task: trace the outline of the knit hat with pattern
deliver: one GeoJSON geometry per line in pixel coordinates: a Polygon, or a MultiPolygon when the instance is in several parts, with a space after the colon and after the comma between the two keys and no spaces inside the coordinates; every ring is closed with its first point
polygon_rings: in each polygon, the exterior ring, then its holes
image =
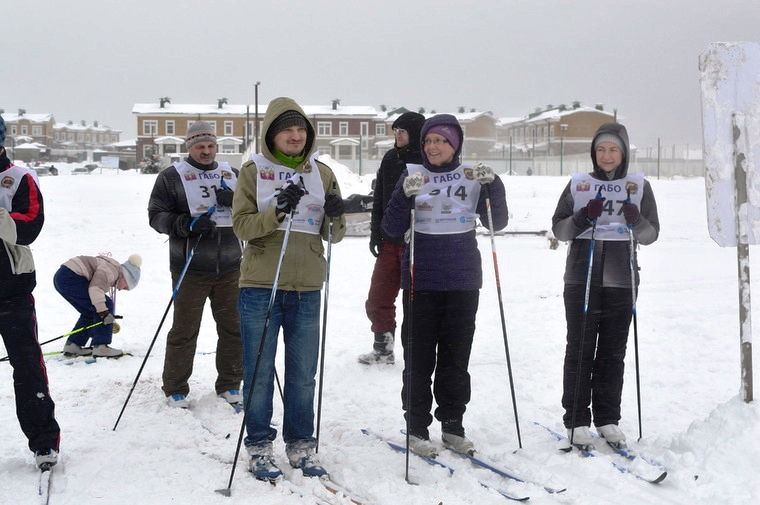
{"type": "Polygon", "coordinates": [[[194,145],[201,142],[211,142],[216,143],[217,139],[216,135],[212,126],[210,123],[202,121],[196,121],[188,129],[185,142],[188,149],[189,149],[194,145]]]}

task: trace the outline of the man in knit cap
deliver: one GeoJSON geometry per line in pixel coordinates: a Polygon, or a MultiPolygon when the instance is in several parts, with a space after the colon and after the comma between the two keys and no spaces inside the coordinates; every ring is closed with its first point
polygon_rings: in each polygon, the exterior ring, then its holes
{"type": "Polygon", "coordinates": [[[270,102],[263,122],[264,142],[261,155],[255,154],[242,166],[233,211],[233,228],[239,239],[247,242],[241,266],[239,302],[245,366],[244,394],[251,400],[245,417],[247,433],[245,444],[250,457],[249,468],[256,479],[274,481],[283,475],[274,460],[273,443],[278,431],[271,426],[275,358],[279,331],[283,329],[285,369],[284,374],[284,419],[282,425],[287,457],[291,466],[301,469],[305,476],[322,476],[328,472],[316,461],[314,430],[314,397],[320,335],[320,293],[326,272],[323,241],[330,235],[332,242],[340,242],[346,231],[343,204],[335,175],[328,166],[317,160],[314,130],[300,106],[291,99],[283,97],[270,102]]]}
{"type": "Polygon", "coordinates": [[[105,256],[77,256],[66,261],[58,270],[54,276],[54,287],[80,314],[71,334],[64,345],[63,354],[69,356],[87,356],[117,358],[124,354],[122,350],[109,346],[112,340],[115,308],[112,290],[133,290],[139,281],[142,261],[139,255],[133,254],[122,264],[112,258],[105,256]],[[92,347],[84,347],[89,339],[92,339],[92,347]]]}
{"type": "Polygon", "coordinates": [[[171,407],[187,408],[190,378],[205,302],[209,299],[217,331],[216,361],[217,377],[214,388],[218,396],[237,406],[242,400],[239,389],[242,378],[242,361],[239,318],[237,303],[241,247],[232,230],[231,209],[239,171],[225,162],[216,162],[217,146],[214,124],[197,120],[189,127],[186,136],[188,157],[159,172],[150,198],[148,211],[150,224],[156,231],[169,235],[170,268],[175,291],[173,324],[168,334],[163,374],[163,390],[171,407]],[[186,273],[179,284],[181,274],[186,267],[186,273]]]}
{"type": "Polygon", "coordinates": [[[395,140],[394,148],[386,153],[376,174],[371,221],[370,251],[377,258],[375,264],[365,308],[374,336],[373,351],[358,356],[358,361],[363,364],[391,364],[395,363],[394,348],[396,321],[396,309],[395,302],[400,289],[401,268],[400,264],[404,249],[403,240],[386,236],[382,231],[381,222],[392,193],[400,176],[406,169],[407,164],[420,164],[422,160],[421,156],[420,131],[425,120],[423,115],[413,112],[404,112],[392,124],[395,140]]]}
{"type": "Polygon", "coordinates": [[[7,156],[4,146],[6,130],[4,121],[0,115],[0,239],[2,247],[6,252],[0,255],[0,332],[12,366],[17,414],[22,430],[28,441],[28,446],[35,454],[36,464],[41,468],[56,465],[60,438],[60,430],[54,415],[55,405],[50,397],[45,366],[38,340],[35,306],[32,292],[36,284],[34,261],[29,246],[39,235],[44,221],[44,211],[43,200],[35,173],[27,168],[14,166],[7,156]]]}

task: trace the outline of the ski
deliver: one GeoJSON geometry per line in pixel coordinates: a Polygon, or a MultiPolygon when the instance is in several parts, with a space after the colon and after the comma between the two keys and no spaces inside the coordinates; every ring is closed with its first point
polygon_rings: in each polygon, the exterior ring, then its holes
{"type": "Polygon", "coordinates": [[[52,473],[52,465],[47,464],[43,464],[40,468],[39,478],[38,485],[38,495],[40,499],[39,502],[42,505],[49,505],[50,481],[52,473]]]}
{"type": "MultiPolygon", "coordinates": [[[[486,489],[492,490],[504,497],[510,500],[522,502],[529,500],[530,496],[517,495],[479,480],[477,482],[486,489]]],[[[380,440],[386,444],[394,451],[402,454],[406,454],[406,447],[396,443],[377,434],[367,429],[361,429],[362,433],[366,435],[380,440]]],[[[434,458],[429,458],[415,454],[415,456],[432,466],[436,466],[444,468],[448,471],[450,475],[454,474],[455,470],[454,468],[434,458]]]]}
{"type": "Polygon", "coordinates": [[[450,452],[459,457],[467,459],[473,466],[491,471],[500,477],[516,481],[522,483],[528,483],[540,486],[548,493],[553,494],[561,493],[567,490],[564,488],[554,488],[535,481],[518,476],[516,472],[506,468],[497,466],[474,455],[462,454],[447,448],[445,449],[450,452]]]}
{"type": "MultiPolygon", "coordinates": [[[[608,459],[612,466],[622,473],[628,473],[639,479],[653,484],[657,484],[663,481],[667,476],[667,471],[664,467],[648,462],[629,449],[617,448],[609,444],[605,444],[614,451],[614,455],[621,457],[617,458],[612,458],[613,454],[607,454],[594,449],[585,449],[574,447],[582,457],[598,457],[608,459]]],[[[546,430],[554,439],[563,444],[560,450],[564,452],[570,452],[574,448],[569,445],[569,440],[563,435],[549,427],[534,421],[534,424],[546,430]]]]}

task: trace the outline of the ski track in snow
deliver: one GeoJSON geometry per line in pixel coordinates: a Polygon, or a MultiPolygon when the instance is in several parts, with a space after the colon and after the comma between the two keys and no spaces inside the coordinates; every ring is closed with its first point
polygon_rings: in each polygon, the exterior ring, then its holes
{"type": "MultiPolygon", "coordinates": [[[[561,384],[565,331],[562,286],[566,246],[551,251],[543,236],[497,237],[496,241],[523,446],[518,450],[508,386],[503,342],[488,236],[479,237],[485,275],[470,368],[473,392],[464,423],[482,458],[568,491],[551,496],[535,485],[516,485],[460,463],[454,475],[411,458],[411,475],[420,485],[411,487],[404,482],[404,457],[359,431],[365,426],[403,443],[400,388],[402,364],[370,369],[355,362],[358,354],[369,351],[372,340],[363,307],[373,264],[366,237],[348,237],[333,248],[320,458],[336,479],[376,504],[505,504],[504,498],[479,486],[478,479],[530,495],[532,504],[747,504],[760,502],[760,481],[755,477],[760,455],[760,411],[756,404],[745,405],[739,398],[738,321],[735,250],[719,248],[707,235],[703,179],[651,181],[658,202],[662,231],[658,243],[640,249],[642,281],[638,310],[644,437],[636,448],[669,467],[669,477],[657,487],[619,473],[605,460],[557,453],[556,443],[530,421],[537,420],[561,431],[561,384]]],[[[46,225],[33,247],[37,269],[36,299],[41,342],[71,330],[77,314],[54,290],[51,278],[61,263],[74,255],[110,252],[120,263],[135,251],[143,256],[142,278],[134,292],[118,292],[116,312],[125,316],[113,344],[136,355],[118,360],[70,364],[49,358],[48,372],[62,434],[62,455],[52,479],[51,504],[294,504],[314,503],[307,486],[306,499],[250,478],[242,450],[229,499],[213,492],[227,485],[242,417],[214,396],[214,354],[215,342],[214,322],[206,307],[191,384],[191,410],[169,410],[160,389],[165,337],[172,321],[169,314],[117,431],[111,430],[171,295],[167,239],[148,227],[147,204],[155,176],[108,172],[72,177],[64,164],[60,176],[40,179],[46,210],[46,225]]],[[[37,471],[15,417],[11,367],[0,363],[0,503],[36,504],[37,471]]],[[[511,218],[508,230],[550,230],[552,213],[567,178],[505,177],[511,218]]],[[[632,331],[623,394],[621,428],[635,441],[637,430],[632,331]]],[[[344,195],[368,191],[369,182],[336,168],[344,195]]],[[[285,466],[284,445],[279,437],[274,446],[278,462],[285,466]]],[[[281,424],[281,401],[274,398],[274,423],[281,424]]],[[[430,436],[438,443],[441,427],[434,421],[430,436]]],[[[63,340],[45,346],[46,351],[59,350],[63,340]]]]}

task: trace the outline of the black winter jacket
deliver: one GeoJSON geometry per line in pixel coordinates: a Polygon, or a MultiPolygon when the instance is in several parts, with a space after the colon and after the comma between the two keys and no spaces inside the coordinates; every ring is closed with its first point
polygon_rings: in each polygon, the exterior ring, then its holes
{"type": "Polygon", "coordinates": [[[410,149],[411,143],[403,148],[393,148],[386,153],[376,174],[376,179],[373,197],[373,204],[371,218],[371,231],[373,240],[378,242],[382,240],[399,244],[403,243],[403,238],[395,238],[387,236],[382,230],[381,225],[382,219],[400,175],[406,170],[406,163],[419,164],[423,163],[420,151],[410,149]]]}
{"type": "MultiPolygon", "coordinates": [[[[150,226],[160,233],[169,234],[170,271],[174,274],[179,274],[183,268],[190,250],[197,243],[192,260],[188,268],[189,272],[223,274],[240,269],[241,245],[233,232],[232,227],[217,227],[213,234],[196,237],[183,234],[178,220],[183,216],[190,216],[187,198],[180,177],[175,167],[171,166],[158,173],[150,198],[148,210],[150,226]]],[[[194,167],[201,168],[198,164],[188,160],[194,167]]],[[[239,170],[233,169],[237,176],[239,170]]]]}
{"type": "MultiPolygon", "coordinates": [[[[553,234],[561,241],[571,241],[568,252],[564,280],[565,284],[585,284],[587,275],[589,240],[574,238],[590,227],[581,210],[574,214],[574,203],[569,182],[560,196],[553,218],[553,234]]],[[[604,287],[631,288],[629,253],[630,246],[628,241],[595,241],[593,268],[591,286],[604,287]]],[[[651,244],[657,240],[660,226],[655,198],[649,182],[645,180],[640,210],[641,218],[633,227],[633,234],[636,242],[643,245],[651,244]]],[[[629,154],[629,139],[624,125],[610,123],[600,127],[594,138],[606,133],[615,135],[623,141],[624,155],[623,163],[615,171],[612,180],[624,178],[627,174],[629,154]]],[[[592,142],[591,155],[593,166],[592,177],[605,181],[609,178],[597,164],[592,142]]],[[[638,268],[635,272],[637,286],[639,282],[638,268]]]]}

